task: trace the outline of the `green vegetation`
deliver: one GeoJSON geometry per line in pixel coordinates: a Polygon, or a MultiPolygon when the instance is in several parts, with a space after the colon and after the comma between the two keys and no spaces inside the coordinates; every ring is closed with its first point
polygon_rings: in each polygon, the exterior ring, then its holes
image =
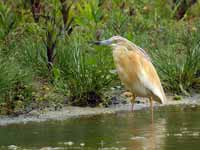
{"type": "Polygon", "coordinates": [[[83,106],[96,106],[101,104],[105,105],[109,102],[105,97],[104,92],[109,90],[109,87],[119,82],[112,70],[114,69],[111,49],[104,47],[97,47],[90,44],[90,41],[109,38],[114,35],[120,35],[127,38],[146,50],[150,54],[163,83],[165,90],[175,93],[189,95],[192,89],[199,91],[200,85],[200,33],[200,3],[196,1],[192,3],[183,1],[166,1],[158,0],[154,1],[148,0],[143,1],[133,0],[112,0],[108,1],[100,0],[81,0],[77,1],[57,0],[31,0],[29,1],[23,0],[12,1],[12,0],[3,1],[0,2],[0,104],[0,113],[6,114],[17,113],[23,113],[36,108],[40,109],[49,106],[59,107],[67,101],[68,104],[83,106]]]}

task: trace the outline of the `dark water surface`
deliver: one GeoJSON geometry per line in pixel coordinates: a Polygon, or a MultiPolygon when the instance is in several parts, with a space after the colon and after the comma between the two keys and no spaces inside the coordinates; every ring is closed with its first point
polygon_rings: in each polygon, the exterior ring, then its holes
{"type": "Polygon", "coordinates": [[[116,114],[102,115],[78,118],[70,119],[62,121],[51,121],[39,123],[17,124],[16,125],[0,126],[0,149],[6,149],[10,145],[16,145],[22,148],[39,149],[45,147],[65,147],[65,149],[89,149],[94,150],[98,149],[117,150],[147,150],[151,149],[166,150],[200,150],[200,108],[196,106],[167,106],[169,107],[156,108],[154,114],[154,121],[152,124],[150,113],[148,109],[135,112],[134,115],[130,112],[121,112],[116,114]]]}

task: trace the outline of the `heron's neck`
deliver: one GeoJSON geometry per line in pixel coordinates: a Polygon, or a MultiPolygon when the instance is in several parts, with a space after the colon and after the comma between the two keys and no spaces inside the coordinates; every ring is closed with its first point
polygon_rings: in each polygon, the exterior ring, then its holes
{"type": "Polygon", "coordinates": [[[126,43],[126,47],[129,51],[130,50],[136,51],[142,54],[147,60],[151,61],[151,58],[150,57],[145,50],[133,43],[129,41],[127,41],[126,43]]]}
{"type": "Polygon", "coordinates": [[[127,47],[122,45],[115,45],[117,46],[113,47],[113,52],[122,53],[124,53],[128,51],[127,47]]]}

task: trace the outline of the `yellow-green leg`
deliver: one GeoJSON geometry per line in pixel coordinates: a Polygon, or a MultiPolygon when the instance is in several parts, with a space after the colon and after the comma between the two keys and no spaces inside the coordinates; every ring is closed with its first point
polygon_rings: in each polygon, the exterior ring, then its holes
{"type": "Polygon", "coordinates": [[[153,106],[153,101],[152,97],[149,98],[150,101],[150,105],[151,109],[150,107],[151,111],[151,117],[153,123],[153,117],[154,119],[153,115],[154,117],[153,106]]]}
{"type": "Polygon", "coordinates": [[[136,97],[133,93],[131,99],[131,111],[134,112],[134,105],[136,97]]]}

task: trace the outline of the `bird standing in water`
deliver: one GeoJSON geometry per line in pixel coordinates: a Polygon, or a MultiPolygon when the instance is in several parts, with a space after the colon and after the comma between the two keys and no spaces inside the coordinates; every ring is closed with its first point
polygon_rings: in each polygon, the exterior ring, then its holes
{"type": "Polygon", "coordinates": [[[132,97],[131,101],[132,105],[132,112],[134,105],[135,99],[137,96],[141,97],[145,97],[149,98],[151,107],[151,112],[153,117],[153,100],[162,104],[166,104],[166,97],[164,92],[158,75],[152,63],[150,58],[146,52],[141,48],[135,45],[135,44],[128,40],[120,36],[113,36],[107,40],[99,41],[94,42],[94,44],[99,45],[107,45],[112,47],[114,60],[117,70],[119,77],[124,84],[127,89],[132,93],[132,97]]]}

